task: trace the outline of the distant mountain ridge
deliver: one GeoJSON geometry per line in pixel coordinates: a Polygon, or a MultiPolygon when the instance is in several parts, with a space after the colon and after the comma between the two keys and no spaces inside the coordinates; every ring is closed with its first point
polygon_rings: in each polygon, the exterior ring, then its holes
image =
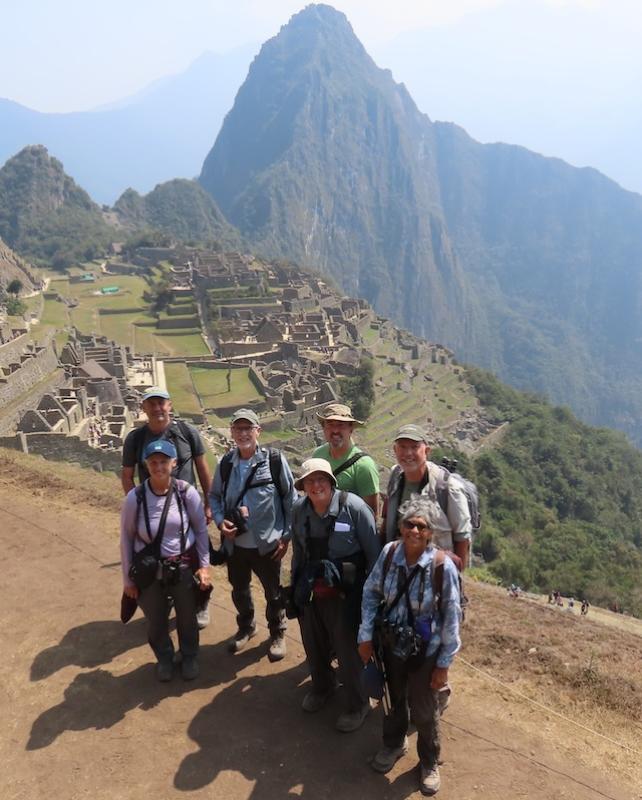
{"type": "Polygon", "coordinates": [[[0,237],[12,248],[37,263],[43,263],[49,266],[66,266],[74,261],[84,261],[101,254],[113,239],[113,231],[106,222],[100,208],[65,172],[62,164],[41,145],[33,145],[25,148],[0,168],[0,237]]]}
{"type": "Polygon", "coordinates": [[[113,207],[121,226],[130,229],[150,228],[168,233],[177,238],[187,242],[206,242],[215,240],[230,249],[240,248],[241,240],[238,231],[229,224],[212,198],[197,182],[183,179],[176,179],[158,185],[146,195],[142,196],[131,189],[126,190],[113,207]]]}
{"type": "Polygon", "coordinates": [[[92,111],[60,114],[42,113],[0,97],[0,166],[27,145],[42,144],[63,161],[69,174],[99,202],[111,205],[128,186],[144,193],[160,182],[179,177],[190,178],[196,175],[240,84],[247,72],[247,65],[255,51],[254,45],[247,45],[224,55],[205,53],[183,73],[157,81],[145,90],[110,107],[92,111]]]}
{"type": "Polygon", "coordinates": [[[622,428],[640,445],[642,436],[642,197],[625,191],[593,169],[580,169],[509,145],[480,145],[454,124],[435,123],[419,112],[405,88],[371,61],[343,14],[325,5],[309,5],[260,50],[198,178],[256,251],[309,264],[332,274],[349,294],[366,297],[379,311],[419,334],[453,347],[460,358],[490,368],[511,384],[544,392],[555,402],[568,403],[588,422],[622,428]]]}

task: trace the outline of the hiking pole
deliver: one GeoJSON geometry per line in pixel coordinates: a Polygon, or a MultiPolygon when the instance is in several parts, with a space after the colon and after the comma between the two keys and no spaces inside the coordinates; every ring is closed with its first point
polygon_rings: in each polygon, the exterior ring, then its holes
{"type": "Polygon", "coordinates": [[[382,675],[383,681],[382,705],[385,716],[389,716],[392,710],[392,705],[385,663],[383,656],[383,649],[378,646],[373,649],[373,661],[382,675]]]}

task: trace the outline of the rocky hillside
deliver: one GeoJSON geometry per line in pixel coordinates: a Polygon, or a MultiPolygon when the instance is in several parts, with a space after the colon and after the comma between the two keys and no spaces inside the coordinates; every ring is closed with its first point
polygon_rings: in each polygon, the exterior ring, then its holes
{"type": "Polygon", "coordinates": [[[25,148],[0,168],[0,237],[13,249],[37,263],[43,263],[55,267],[64,267],[74,262],[90,259],[101,253],[113,237],[113,231],[104,220],[101,210],[91,199],[65,172],[62,164],[38,144],[25,148]]]}
{"type": "Polygon", "coordinates": [[[228,223],[213,199],[197,182],[183,179],[177,179],[157,185],[152,192],[142,196],[130,188],[118,199],[114,207],[119,222],[124,228],[137,229],[151,228],[163,231],[178,239],[188,242],[206,242],[215,240],[230,248],[239,247],[240,237],[237,231],[228,223]]]}
{"type": "Polygon", "coordinates": [[[23,292],[29,292],[35,290],[39,283],[39,280],[30,264],[20,257],[8,247],[2,239],[0,239],[0,286],[5,287],[14,280],[19,280],[23,288],[23,292]]]}
{"type": "Polygon", "coordinates": [[[642,197],[625,191],[594,170],[574,168],[514,146],[479,144],[454,125],[435,123],[419,112],[407,91],[371,60],[343,15],[326,5],[310,5],[261,48],[199,176],[228,218],[260,252],[292,258],[329,272],[349,294],[367,298],[377,310],[419,334],[452,347],[461,359],[490,368],[513,385],[543,392],[553,400],[571,405],[586,421],[618,427],[642,443],[642,285],[642,197]]]}

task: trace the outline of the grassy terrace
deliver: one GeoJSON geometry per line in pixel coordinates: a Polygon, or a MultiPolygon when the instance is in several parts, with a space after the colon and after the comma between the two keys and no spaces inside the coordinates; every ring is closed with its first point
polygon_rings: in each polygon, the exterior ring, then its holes
{"type": "Polygon", "coordinates": [[[190,365],[190,371],[193,382],[200,397],[203,407],[208,408],[226,407],[234,405],[242,406],[254,400],[260,400],[261,396],[249,378],[249,369],[244,368],[231,370],[230,392],[227,388],[227,370],[216,370],[190,365]]]}

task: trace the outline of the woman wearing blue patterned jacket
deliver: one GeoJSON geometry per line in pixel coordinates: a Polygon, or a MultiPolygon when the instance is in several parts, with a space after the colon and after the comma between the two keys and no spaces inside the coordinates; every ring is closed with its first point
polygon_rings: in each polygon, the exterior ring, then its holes
{"type": "Polygon", "coordinates": [[[420,791],[427,795],[435,794],[440,786],[438,765],[440,750],[438,692],[448,682],[448,669],[459,647],[460,601],[456,566],[449,558],[430,546],[433,525],[441,512],[437,504],[425,497],[415,495],[400,510],[400,540],[387,544],[365,583],[362,602],[362,620],[358,635],[359,651],[364,664],[370,660],[376,645],[384,663],[391,707],[383,722],[383,745],[372,760],[372,768],[383,773],[388,772],[408,748],[407,734],[410,710],[418,732],[418,751],[420,766],[420,791]]]}

